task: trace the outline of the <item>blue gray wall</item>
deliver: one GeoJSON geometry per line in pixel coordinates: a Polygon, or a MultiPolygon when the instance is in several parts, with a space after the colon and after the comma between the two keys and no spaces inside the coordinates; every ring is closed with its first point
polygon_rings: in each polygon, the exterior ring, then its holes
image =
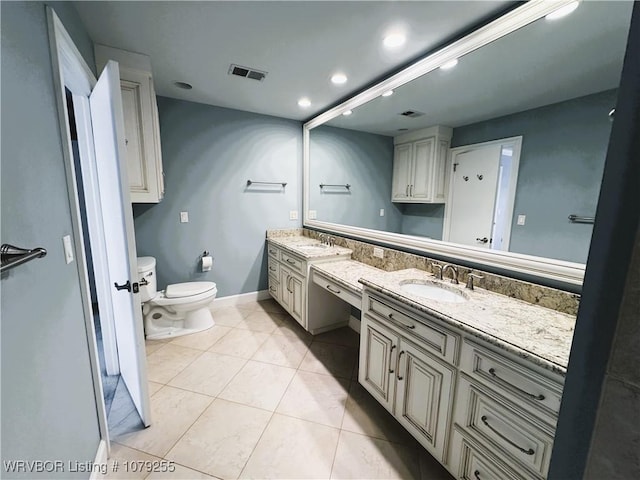
{"type": "MultiPolygon", "coordinates": [[[[24,477],[69,478],[87,476],[68,472],[37,474],[33,472],[18,474],[5,472],[4,460],[52,460],[88,462],[94,459],[100,438],[78,274],[76,261],[67,265],[64,260],[62,237],[72,233],[72,228],[51,64],[45,7],[42,2],[1,2],[1,161],[2,241],[24,247],[43,246],[49,254],[1,275],[1,326],[2,478],[24,477]]],[[[92,45],[73,7],[66,3],[55,3],[54,7],[89,64],[93,67],[92,45]]]]}
{"type": "Polygon", "coordinates": [[[321,126],[310,131],[310,209],[316,210],[318,220],[366,228],[396,232],[400,231],[402,219],[401,213],[397,206],[391,202],[391,193],[393,162],[393,138],[385,136],[326,126],[321,126]],[[319,188],[319,183],[338,184],[351,184],[351,189],[337,188],[319,188]],[[385,210],[384,217],[379,215],[381,209],[385,210]]]}
{"type": "Polygon", "coordinates": [[[301,227],[301,181],[302,131],[301,122],[166,98],[158,97],[162,151],[165,176],[165,197],[158,205],[134,205],[136,240],[139,256],[154,256],[157,261],[158,286],[162,288],[171,283],[199,280],[213,281],[217,283],[219,297],[267,289],[265,233],[268,229],[301,227]],[[198,268],[199,255],[206,249],[215,257],[212,271],[203,274],[198,268]],[[286,188],[255,185],[247,187],[247,179],[255,181],[287,182],[286,188]],[[180,223],[180,211],[189,211],[189,223],[180,223]],[[289,210],[298,210],[298,220],[289,220],[289,210]]]}
{"type": "Polygon", "coordinates": [[[442,240],[443,230],[444,208],[444,204],[398,204],[402,213],[402,220],[400,233],[411,235],[426,237],[437,240],[442,240]]]}
{"type": "Polygon", "coordinates": [[[591,216],[595,214],[611,127],[608,112],[616,105],[616,90],[612,90],[454,129],[451,147],[460,146],[514,136],[523,135],[523,140],[514,212],[510,251],[584,263],[587,258],[593,225],[569,223],[567,216],[571,214],[591,216]],[[521,214],[526,215],[526,225],[518,226],[515,220],[521,214]]]}

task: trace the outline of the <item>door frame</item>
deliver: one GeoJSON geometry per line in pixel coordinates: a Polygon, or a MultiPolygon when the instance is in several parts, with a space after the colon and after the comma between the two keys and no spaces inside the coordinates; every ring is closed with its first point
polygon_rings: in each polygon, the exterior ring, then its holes
{"type": "MultiPolygon", "coordinates": [[[[60,137],[65,170],[77,271],[80,282],[81,298],[96,404],[100,437],[96,462],[105,462],[110,452],[110,442],[98,352],[84,241],[82,221],[76,180],[79,173],[75,169],[71,140],[65,88],[72,92],[77,125],[83,124],[84,128],[78,128],[78,141],[81,165],[91,166],[91,162],[95,162],[95,153],[90,151],[94,146],[92,128],[85,128],[91,125],[89,98],[97,80],[54,10],[50,6],[46,6],[46,10],[54,87],[60,128],[60,137]]],[[[108,272],[108,264],[100,245],[92,248],[94,272],[108,272]]],[[[101,211],[95,197],[90,194],[85,196],[85,206],[88,214],[98,215],[101,211]]],[[[88,175],[89,184],[85,184],[85,192],[96,192],[99,188],[95,175],[88,175]]],[[[111,336],[113,344],[108,347],[105,342],[105,356],[109,347],[115,353],[115,332],[105,332],[111,336]]],[[[96,281],[96,290],[111,287],[96,281]]],[[[111,356],[117,363],[117,353],[111,356]]],[[[99,242],[104,243],[103,234],[99,242]]]]}
{"type": "Polygon", "coordinates": [[[448,241],[451,224],[451,204],[453,193],[453,167],[455,155],[469,151],[494,145],[500,145],[504,146],[509,145],[513,145],[512,167],[509,179],[508,207],[505,213],[507,220],[503,242],[504,248],[500,251],[507,251],[509,249],[515,203],[515,198],[519,169],[522,142],[523,136],[515,136],[489,141],[461,146],[450,149],[447,160],[447,174],[448,178],[446,181],[447,186],[445,207],[443,225],[443,241],[448,241]]]}

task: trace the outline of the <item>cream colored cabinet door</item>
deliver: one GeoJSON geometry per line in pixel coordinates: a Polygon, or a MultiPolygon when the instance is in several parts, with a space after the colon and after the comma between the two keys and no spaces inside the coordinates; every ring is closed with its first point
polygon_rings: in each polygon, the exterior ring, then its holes
{"type": "Polygon", "coordinates": [[[416,200],[431,201],[433,197],[433,193],[434,175],[435,171],[434,166],[434,143],[435,139],[433,137],[428,139],[415,142],[413,145],[413,161],[412,176],[410,184],[409,193],[412,198],[416,200]]]}
{"type": "Polygon", "coordinates": [[[126,153],[131,199],[132,203],[157,203],[163,198],[164,190],[163,171],[159,135],[158,115],[154,88],[150,74],[131,69],[122,68],[120,81],[125,125],[125,137],[126,153]]]}
{"type": "Polygon", "coordinates": [[[453,383],[455,372],[455,368],[445,364],[403,339],[400,344],[400,350],[398,354],[398,362],[395,415],[399,421],[435,458],[444,464],[444,452],[452,403],[453,383]]]}
{"type": "Polygon", "coordinates": [[[392,201],[403,201],[408,199],[410,195],[410,188],[412,173],[412,156],[413,148],[412,144],[404,144],[400,145],[396,145],[394,149],[393,175],[392,186],[392,201]]]}
{"type": "Polygon", "coordinates": [[[280,267],[280,301],[282,305],[293,318],[305,328],[304,302],[305,294],[305,288],[303,279],[294,273],[287,267],[281,264],[280,267]]]}
{"type": "Polygon", "coordinates": [[[399,342],[399,338],[395,333],[376,322],[371,321],[368,317],[364,317],[362,324],[360,350],[359,382],[389,411],[393,413],[393,405],[395,394],[395,376],[399,342]]]}
{"type": "Polygon", "coordinates": [[[306,328],[305,321],[304,308],[305,304],[304,300],[305,294],[305,284],[303,279],[291,273],[290,286],[290,293],[291,297],[290,306],[290,315],[304,327],[306,328]]]}

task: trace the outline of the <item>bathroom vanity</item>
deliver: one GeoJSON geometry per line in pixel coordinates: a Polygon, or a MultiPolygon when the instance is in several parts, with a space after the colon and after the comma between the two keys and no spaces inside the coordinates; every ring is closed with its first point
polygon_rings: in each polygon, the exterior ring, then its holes
{"type": "Polygon", "coordinates": [[[548,470],[575,320],[575,316],[480,288],[468,289],[464,285],[436,279],[431,273],[415,268],[386,271],[352,259],[352,249],[325,245],[306,236],[267,238],[270,294],[304,327],[312,333],[320,333],[347,324],[352,305],[361,310],[359,365],[358,380],[429,453],[459,479],[545,479],[548,470]]]}
{"type": "Polygon", "coordinates": [[[306,237],[279,237],[267,239],[269,283],[269,293],[301,326],[313,334],[321,333],[348,324],[349,306],[328,290],[316,291],[317,285],[309,281],[311,265],[350,258],[352,251],[342,247],[331,246],[306,237]]]}

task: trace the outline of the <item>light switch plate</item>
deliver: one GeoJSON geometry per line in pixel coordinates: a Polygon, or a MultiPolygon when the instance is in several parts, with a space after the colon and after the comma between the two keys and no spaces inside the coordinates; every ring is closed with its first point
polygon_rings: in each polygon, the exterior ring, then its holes
{"type": "Polygon", "coordinates": [[[517,220],[517,225],[525,225],[526,217],[526,215],[518,215],[517,220]]]}
{"type": "Polygon", "coordinates": [[[385,211],[382,207],[379,212],[380,217],[383,217],[385,215],[385,211]]]}
{"type": "Polygon", "coordinates": [[[183,223],[188,223],[189,221],[188,211],[183,211],[181,212],[180,213],[180,222],[183,223]]]}
{"type": "Polygon", "coordinates": [[[289,214],[289,219],[292,220],[297,220],[298,218],[298,211],[296,210],[291,210],[289,214]]]}
{"type": "Polygon", "coordinates": [[[318,219],[317,218],[317,211],[315,210],[309,210],[308,212],[308,216],[310,220],[318,219]]]}
{"type": "Polygon", "coordinates": [[[374,247],[373,252],[373,256],[381,259],[384,258],[384,251],[383,249],[378,247],[374,247]]]}
{"type": "Polygon", "coordinates": [[[63,237],[63,242],[65,258],[66,264],[70,264],[74,259],[74,255],[70,235],[67,235],[63,237]]]}

